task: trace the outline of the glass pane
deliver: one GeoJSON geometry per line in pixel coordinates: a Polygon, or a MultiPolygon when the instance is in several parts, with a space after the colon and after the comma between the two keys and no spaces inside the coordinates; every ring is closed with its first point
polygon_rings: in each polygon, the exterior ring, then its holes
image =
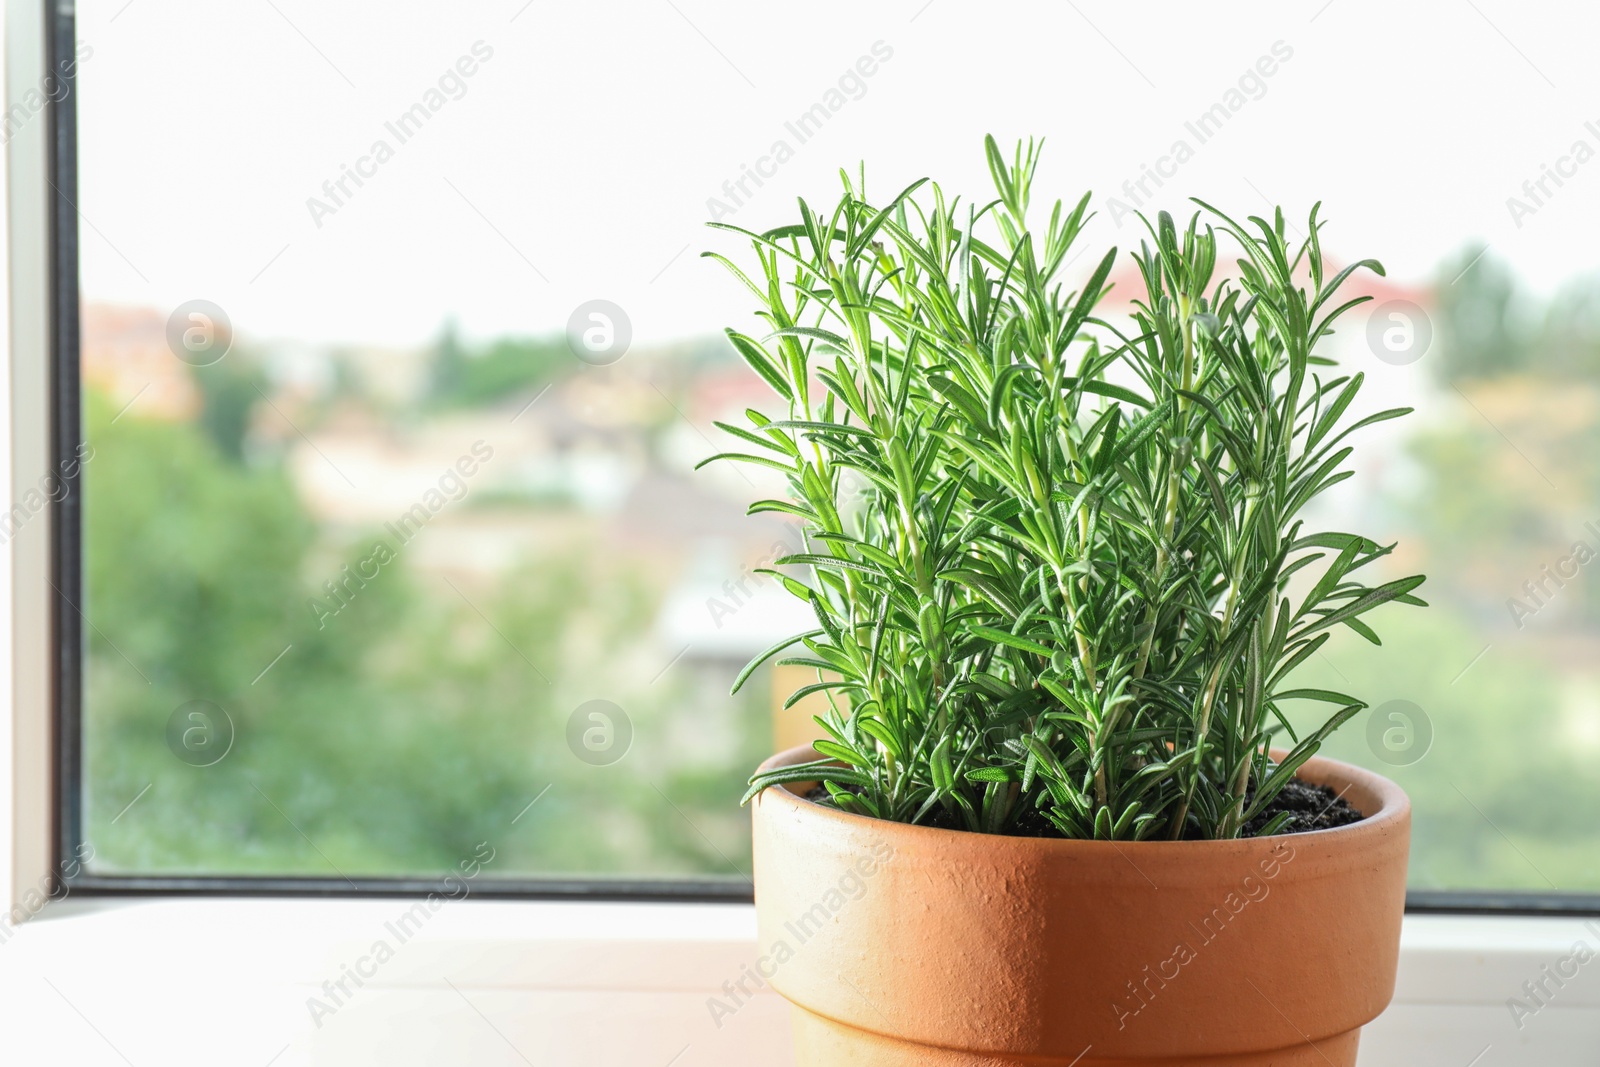
{"type": "MultiPolygon", "coordinates": [[[[1400,780],[1417,805],[1413,881],[1420,888],[1600,890],[1598,658],[1600,475],[1590,457],[1600,399],[1600,282],[1590,241],[1600,202],[1585,192],[1600,130],[1553,103],[1552,84],[1591,78],[1580,28],[1388,8],[1382,35],[1356,4],[1291,14],[1278,5],[1164,13],[1169,30],[1152,40],[1135,9],[1004,2],[978,20],[952,4],[812,5],[809,18],[717,0],[592,6],[303,3],[233,5],[86,0],[79,4],[86,594],[85,829],[96,873],[431,875],[476,863],[488,876],[745,877],[750,863],[741,784],[760,757],[807,737],[808,711],[780,704],[804,678],[788,667],[758,671],[736,697],[728,687],[748,657],[807,624],[806,612],[759,570],[798,542],[785,520],[743,510],[783,485],[731,467],[692,468],[726,441],[713,424],[768,400],[719,331],[758,330],[740,286],[700,251],[743,252],[708,219],[765,229],[835,195],[838,168],[867,160],[869,193],[882,201],[925,173],[970,199],[986,189],[982,136],[1047,138],[1039,187],[1051,200],[1097,189],[1085,250],[1137,244],[1136,210],[1187,211],[1191,193],[1241,216],[1283,203],[1294,226],[1321,199],[1329,253],[1386,263],[1326,350],[1368,376],[1364,407],[1415,406],[1416,415],[1369,430],[1325,517],[1397,545],[1393,573],[1427,572],[1430,609],[1382,609],[1383,650],[1344,632],[1301,672],[1304,685],[1331,681],[1371,703],[1330,749],[1400,780]]],[[[1124,267],[1117,300],[1139,284],[1124,267]]]]}

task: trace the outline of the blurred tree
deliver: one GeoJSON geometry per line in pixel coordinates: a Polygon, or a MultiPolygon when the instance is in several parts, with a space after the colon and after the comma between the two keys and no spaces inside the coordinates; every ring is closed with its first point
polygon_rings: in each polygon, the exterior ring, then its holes
{"type": "MultiPolygon", "coordinates": [[[[1600,331],[1600,276],[1571,281],[1553,300],[1542,303],[1523,293],[1509,269],[1479,245],[1466,248],[1443,269],[1438,294],[1439,351],[1435,365],[1442,380],[1471,405],[1460,419],[1421,427],[1407,446],[1422,475],[1419,486],[1398,504],[1419,534],[1433,596],[1468,610],[1485,629],[1503,630],[1518,623],[1510,603],[1537,604],[1525,583],[1554,584],[1540,569],[1569,555],[1577,538],[1592,539],[1583,524],[1600,516],[1600,331]],[[1568,491],[1550,492],[1555,483],[1568,491]]],[[[1542,615],[1540,625],[1600,626],[1600,589],[1589,581],[1560,590],[1558,607],[1542,615]]]]}
{"type": "Polygon", "coordinates": [[[209,366],[190,366],[190,373],[201,397],[200,427],[224,457],[235,463],[243,463],[245,442],[250,427],[253,410],[266,380],[258,364],[248,352],[240,352],[237,347],[222,360],[209,366]]]}
{"type": "Polygon", "coordinates": [[[563,337],[537,338],[501,338],[475,349],[464,346],[455,323],[452,319],[446,325],[436,346],[431,372],[431,403],[437,407],[469,407],[482,406],[543,385],[578,365],[563,337]]]}
{"type": "Polygon", "coordinates": [[[1433,365],[1446,383],[1490,377],[1523,369],[1530,357],[1531,338],[1514,277],[1506,267],[1481,244],[1468,247],[1444,265],[1436,291],[1441,357],[1433,365]]]}
{"type": "Polygon", "coordinates": [[[488,841],[499,853],[491,874],[729,874],[748,869],[748,827],[737,801],[743,778],[768,747],[759,696],[727,702],[738,740],[715,755],[672,750],[673,723],[708,713],[681,672],[662,677],[649,633],[660,591],[629,564],[604,555],[547,559],[481,587],[412,573],[404,548],[369,581],[348,585],[337,614],[311,610],[309,600],[372,554],[381,530],[339,546],[324,543],[280,466],[241,467],[198,427],[126,415],[112,424],[115,406],[92,390],[85,411],[95,458],[86,466],[87,693],[85,703],[86,831],[102,871],[299,874],[317,876],[438,874],[488,841]],[[633,721],[633,747],[618,764],[598,768],[578,760],[566,745],[567,718],[580,703],[597,697],[621,703],[633,721]],[[167,723],[179,707],[201,699],[223,708],[235,729],[232,751],[212,767],[190,767],[167,749],[167,723]],[[548,786],[549,796],[517,818],[548,786]]]}
{"type": "Polygon", "coordinates": [[[1575,280],[1561,290],[1545,312],[1536,342],[1530,368],[1546,374],[1577,378],[1593,378],[1600,373],[1600,277],[1591,276],[1575,280]]]}
{"type": "Polygon", "coordinates": [[[456,395],[461,388],[465,375],[464,363],[466,359],[460,339],[458,324],[454,318],[446,320],[436,345],[430,372],[430,395],[436,399],[456,395]]]}

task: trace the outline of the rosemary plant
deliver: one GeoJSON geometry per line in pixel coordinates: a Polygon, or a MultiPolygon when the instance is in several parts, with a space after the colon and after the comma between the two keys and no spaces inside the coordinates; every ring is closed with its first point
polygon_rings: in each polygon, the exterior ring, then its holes
{"type": "Polygon", "coordinates": [[[1316,495],[1348,477],[1349,434],[1409,408],[1347,420],[1363,375],[1339,375],[1316,349],[1340,315],[1366,298],[1338,301],[1339,286],[1368,260],[1326,277],[1315,207],[1302,242],[1289,241],[1282,212],[1242,224],[1206,205],[1182,230],[1162,212],[1135,256],[1145,286],[1128,323],[1097,315],[1117,253],[1108,251],[1076,292],[1060,281],[1089,215],[1087,194],[1070,210],[1057,201],[1041,231],[1029,224],[1030,194],[1039,155],[1031,141],[1008,160],[990,137],[986,147],[997,198],[967,207],[924,179],[878,209],[848,174],[840,201],[825,215],[800,202],[800,222],[759,234],[737,228],[754,249],[753,271],[712,252],[755,296],[767,336],[728,331],[732,344],[777,395],[779,411],[747,411],[749,426],[718,425],[743,447],[716,457],[782,470],[792,496],[751,506],[799,519],[807,548],[768,572],[815,611],[816,627],[756,657],[734,686],[771,658],[816,669],[816,680],[790,698],[828,694],[816,761],[755,776],[746,799],[774,783],[821,781],[838,808],[881,818],[1006,834],[1048,825],[1070,838],[1237,838],[1331,733],[1366,705],[1343,693],[1295,687],[1290,676],[1341,624],[1378,643],[1363,615],[1389,600],[1418,605],[1419,576],[1368,587],[1353,576],[1393,550],[1354,533],[1307,532],[1298,517],[1316,495]],[[1323,701],[1334,708],[1318,728],[1297,736],[1283,709],[1289,700],[1323,701]],[[1233,277],[1216,272],[1219,235],[1241,251],[1233,277]],[[1280,732],[1292,748],[1280,762],[1268,753],[1280,732]]]}

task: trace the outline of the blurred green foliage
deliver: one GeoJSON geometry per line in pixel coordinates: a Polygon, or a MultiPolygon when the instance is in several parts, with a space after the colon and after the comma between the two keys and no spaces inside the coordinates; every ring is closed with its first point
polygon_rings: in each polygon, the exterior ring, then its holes
{"type": "Polygon", "coordinates": [[[1600,782],[1592,770],[1600,760],[1600,597],[1594,563],[1558,583],[1545,575],[1581,541],[1600,549],[1600,484],[1600,279],[1578,279],[1545,301],[1524,290],[1510,270],[1479,246],[1466,249],[1442,268],[1434,290],[1438,350],[1427,357],[1439,394],[1406,447],[1410,475],[1385,506],[1411,567],[1427,570],[1431,611],[1383,621],[1384,648],[1341,636],[1299,673],[1303,684],[1346,686],[1375,705],[1329,741],[1325,753],[1371,767],[1397,780],[1413,798],[1414,820],[1411,883],[1416,888],[1582,893],[1600,891],[1600,782]],[[1431,746],[1397,753],[1376,742],[1366,728],[1395,700],[1411,701],[1425,715],[1431,746]],[[1509,610],[1514,600],[1540,609],[1531,618],[1509,610]],[[1538,601],[1528,596],[1528,584],[1543,582],[1538,601]]]}
{"type": "Polygon", "coordinates": [[[471,407],[482,406],[551,381],[561,370],[571,365],[573,358],[563,337],[531,338],[501,338],[477,347],[464,344],[453,321],[447,324],[436,344],[431,372],[431,404],[440,407],[471,407]]]}
{"type": "Polygon", "coordinates": [[[1300,673],[1306,685],[1337,683],[1369,696],[1375,706],[1330,739],[1323,754],[1367,766],[1397,781],[1413,799],[1413,839],[1410,880],[1412,888],[1589,892],[1600,890],[1600,828],[1593,819],[1600,797],[1593,769],[1600,757],[1600,673],[1558,662],[1535,641],[1487,633],[1437,610],[1388,620],[1382,649],[1342,634],[1300,673]],[[1408,753],[1396,754],[1397,763],[1378,758],[1367,728],[1390,700],[1412,701],[1427,715],[1432,736],[1427,752],[1413,764],[1408,753]]]}
{"type": "Polygon", "coordinates": [[[1436,319],[1439,330],[1439,357],[1430,363],[1442,381],[1451,382],[1501,374],[1525,364],[1528,354],[1523,308],[1519,305],[1515,281],[1509,270],[1482,245],[1472,245],[1447,262],[1441,272],[1436,319]]]}
{"type": "Polygon", "coordinates": [[[1439,358],[1430,361],[1440,381],[1448,385],[1528,374],[1551,380],[1600,381],[1600,276],[1573,278],[1549,300],[1540,300],[1521,286],[1511,269],[1481,244],[1467,247],[1442,267],[1434,291],[1438,300],[1435,317],[1439,330],[1439,358]]]}
{"type": "Polygon", "coordinates": [[[239,443],[250,416],[235,385],[253,373],[248,367],[219,372],[200,389],[206,407],[198,426],[126,415],[112,424],[113,405],[91,391],[85,415],[95,456],[86,466],[86,573],[85,830],[100,872],[297,874],[328,877],[441,873],[488,841],[498,851],[491,875],[745,875],[749,851],[746,816],[737,806],[743,776],[769,745],[765,708],[725,701],[738,726],[736,745],[678,752],[669,726],[703,711],[692,675],[677,669],[653,685],[630,682],[616,662],[647,654],[658,594],[626,560],[601,568],[567,558],[535,559],[492,586],[415,573],[403,551],[334,616],[318,619],[307,603],[342,567],[367,555],[380,532],[326,545],[278,461],[246,463],[239,443]],[[633,719],[633,748],[614,766],[589,767],[566,747],[567,716],[591,697],[616,701],[633,719]],[[176,708],[199,698],[225,708],[237,735],[227,756],[209,768],[182,763],[167,747],[166,725],[176,708]]]}

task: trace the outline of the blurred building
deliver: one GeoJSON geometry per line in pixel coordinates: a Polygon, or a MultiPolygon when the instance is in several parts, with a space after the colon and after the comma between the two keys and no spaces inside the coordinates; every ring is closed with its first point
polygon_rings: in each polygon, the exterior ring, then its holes
{"type": "Polygon", "coordinates": [[[166,336],[167,316],[152,308],[89,303],[81,307],[81,362],[84,385],[105,392],[118,410],[136,399],[140,417],[176,420],[192,419],[199,411],[200,399],[187,364],[178,359],[169,348],[166,336]]]}

